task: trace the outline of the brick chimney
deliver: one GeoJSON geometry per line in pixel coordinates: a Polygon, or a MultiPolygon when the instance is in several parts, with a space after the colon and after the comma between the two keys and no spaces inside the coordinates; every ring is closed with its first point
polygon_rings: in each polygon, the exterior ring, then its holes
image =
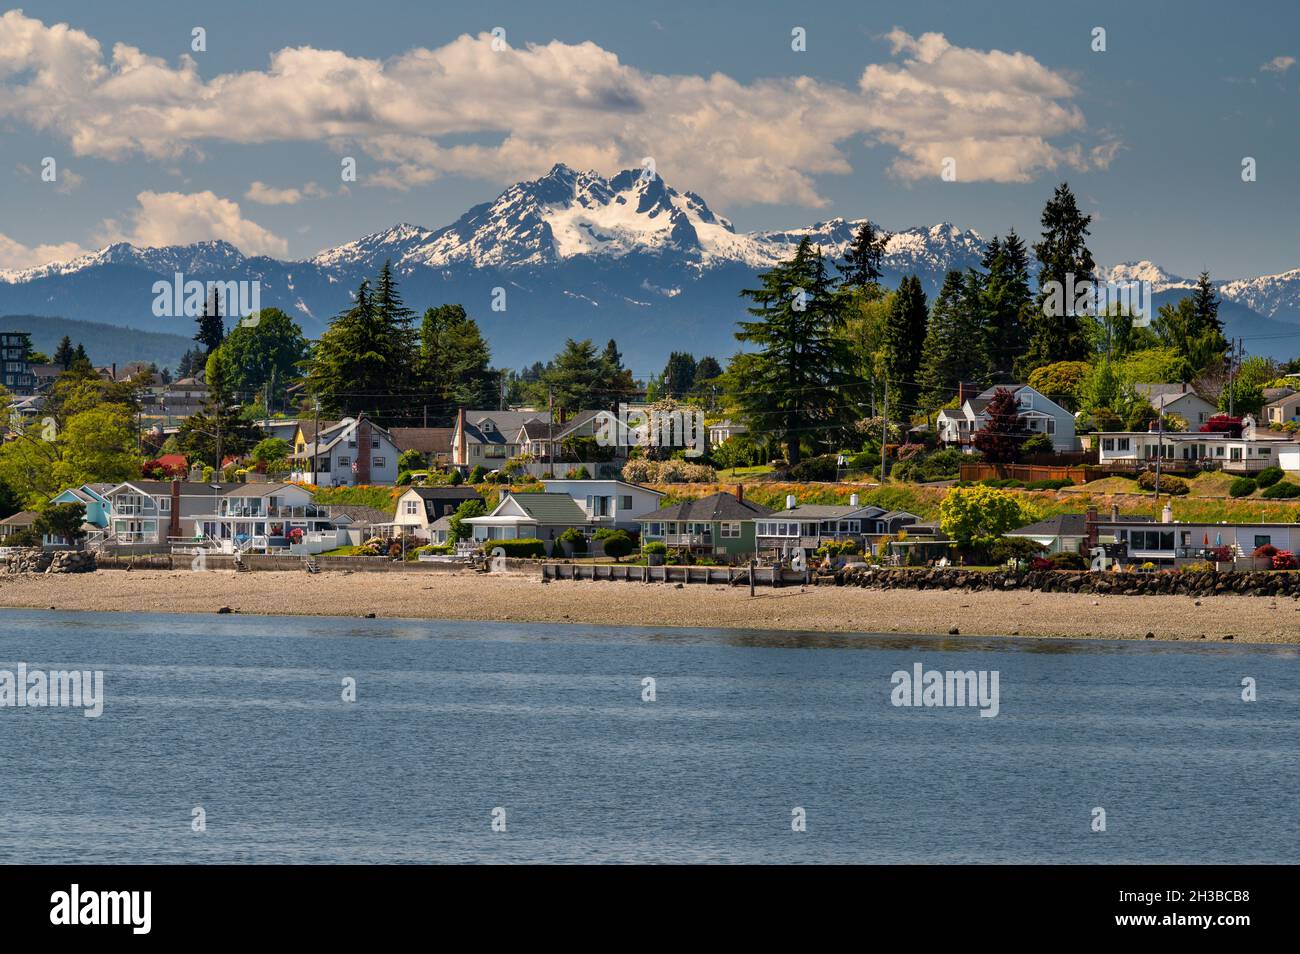
{"type": "Polygon", "coordinates": [[[977,397],[979,393],[973,385],[963,381],[959,382],[958,401],[958,407],[963,406],[967,400],[977,397]]]}
{"type": "Polygon", "coordinates": [[[371,423],[364,416],[360,416],[357,425],[356,481],[357,484],[369,485],[371,481],[371,455],[372,433],[371,423]]]}
{"type": "Polygon", "coordinates": [[[735,487],[735,496],[738,502],[744,503],[744,491],[743,484],[737,484],[735,487]]]}
{"type": "Polygon", "coordinates": [[[1086,511],[1085,518],[1085,533],[1089,550],[1090,550],[1098,545],[1099,532],[1098,523],[1098,509],[1094,506],[1089,506],[1086,511]]]}
{"type": "Polygon", "coordinates": [[[171,509],[168,536],[180,538],[181,534],[181,504],[180,481],[177,477],[171,481],[171,509]]]}

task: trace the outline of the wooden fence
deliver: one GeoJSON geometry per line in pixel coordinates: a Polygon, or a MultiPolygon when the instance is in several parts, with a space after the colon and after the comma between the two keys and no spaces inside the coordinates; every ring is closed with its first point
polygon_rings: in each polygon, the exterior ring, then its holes
{"type": "Polygon", "coordinates": [[[984,462],[960,463],[960,478],[964,481],[976,482],[988,479],[1013,479],[1027,483],[1046,480],[1069,480],[1080,484],[1104,475],[1096,468],[1088,466],[1021,464],[999,464],[984,462]]]}

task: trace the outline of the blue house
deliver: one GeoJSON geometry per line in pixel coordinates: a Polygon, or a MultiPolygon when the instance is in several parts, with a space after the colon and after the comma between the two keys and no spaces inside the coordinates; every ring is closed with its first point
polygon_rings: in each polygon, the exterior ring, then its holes
{"type": "MultiPolygon", "coordinates": [[[[112,503],[105,494],[114,485],[106,483],[88,483],[75,488],[68,488],[51,498],[50,504],[78,503],[85,507],[85,523],[90,541],[105,533],[110,525],[112,513],[112,503]]],[[[45,538],[45,544],[62,545],[67,541],[45,538]]]]}

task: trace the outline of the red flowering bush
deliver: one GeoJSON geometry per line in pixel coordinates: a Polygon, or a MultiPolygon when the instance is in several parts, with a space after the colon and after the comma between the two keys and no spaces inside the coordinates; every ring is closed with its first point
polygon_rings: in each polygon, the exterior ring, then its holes
{"type": "Polygon", "coordinates": [[[1283,550],[1278,552],[1273,556],[1272,565],[1274,570],[1294,570],[1300,567],[1295,556],[1291,551],[1283,550]]]}
{"type": "Polygon", "coordinates": [[[1209,553],[1214,561],[1220,563],[1232,562],[1233,558],[1231,549],[1227,546],[1220,545],[1210,549],[1209,553]]]}
{"type": "Polygon", "coordinates": [[[1276,547],[1270,544],[1265,544],[1255,549],[1252,555],[1256,558],[1272,558],[1278,555],[1279,551],[1276,547]]]}

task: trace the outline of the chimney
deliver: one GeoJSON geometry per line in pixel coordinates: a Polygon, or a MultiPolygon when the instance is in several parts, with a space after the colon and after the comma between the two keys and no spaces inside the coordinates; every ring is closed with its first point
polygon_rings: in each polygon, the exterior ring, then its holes
{"type": "Polygon", "coordinates": [[[1171,504],[1166,503],[1162,509],[1161,518],[1161,522],[1165,524],[1169,524],[1174,522],[1172,508],[1171,504]]]}
{"type": "Polygon", "coordinates": [[[1118,503],[1112,503],[1111,510],[1111,522],[1118,522],[1120,517],[1118,503]]]}
{"type": "Polygon", "coordinates": [[[1089,550],[1095,548],[1098,544],[1099,531],[1098,526],[1098,509],[1094,506],[1089,506],[1086,511],[1085,518],[1085,533],[1089,550]]]}
{"type": "Polygon", "coordinates": [[[455,450],[453,463],[463,464],[467,464],[467,444],[465,432],[466,421],[464,407],[459,407],[457,417],[457,445],[455,450]]]}
{"type": "Polygon", "coordinates": [[[959,382],[958,399],[958,406],[961,407],[968,400],[978,396],[978,392],[972,384],[963,381],[959,382]]]}
{"type": "Polygon", "coordinates": [[[795,495],[791,494],[787,494],[786,499],[786,509],[791,510],[797,508],[797,499],[795,495]]]}
{"type": "Polygon", "coordinates": [[[734,491],[737,501],[743,503],[744,501],[744,493],[743,484],[737,484],[734,491]]]}
{"type": "Polygon", "coordinates": [[[173,478],[171,485],[171,510],[169,524],[169,536],[179,538],[181,534],[181,505],[180,482],[179,478],[173,478]]]}
{"type": "Polygon", "coordinates": [[[860,499],[858,493],[853,493],[850,495],[849,502],[850,506],[857,507],[860,505],[859,502],[860,499]]]}
{"type": "Polygon", "coordinates": [[[114,361],[111,365],[111,378],[115,383],[117,379],[117,371],[116,364],[114,361]]]}

